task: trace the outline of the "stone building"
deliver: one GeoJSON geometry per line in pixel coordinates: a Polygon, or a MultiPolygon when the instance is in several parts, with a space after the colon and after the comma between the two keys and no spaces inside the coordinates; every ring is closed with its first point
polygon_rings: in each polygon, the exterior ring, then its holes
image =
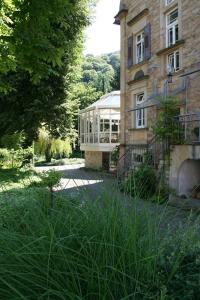
{"type": "MultiPolygon", "coordinates": [[[[132,163],[136,160],[142,161],[145,146],[153,146],[155,139],[152,128],[159,113],[160,99],[169,96],[176,96],[180,102],[180,110],[178,116],[178,120],[184,131],[184,145],[171,145],[171,166],[169,172],[170,185],[180,194],[189,195],[193,187],[200,184],[200,0],[121,0],[119,11],[115,18],[115,24],[120,25],[121,31],[121,146],[121,157],[126,157],[126,153],[130,152],[131,147],[141,145],[140,152],[138,147],[135,153],[131,155],[132,163]]],[[[155,153],[158,159],[160,153],[155,153]]]]}
{"type": "Polygon", "coordinates": [[[111,168],[112,160],[112,152],[119,144],[120,113],[120,91],[115,91],[103,96],[99,100],[80,112],[79,115],[80,131],[80,149],[85,152],[85,164],[87,168],[100,169],[104,169],[108,170],[111,168]]]}

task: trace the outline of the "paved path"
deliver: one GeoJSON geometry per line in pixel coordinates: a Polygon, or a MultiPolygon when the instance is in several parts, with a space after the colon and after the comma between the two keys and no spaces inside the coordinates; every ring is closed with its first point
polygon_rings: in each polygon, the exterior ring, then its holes
{"type": "Polygon", "coordinates": [[[128,196],[123,195],[118,189],[117,183],[114,176],[110,175],[100,172],[85,169],[83,164],[81,165],[70,165],[54,167],[38,167],[37,170],[40,171],[47,171],[51,169],[55,169],[57,171],[63,172],[63,176],[61,182],[61,184],[58,190],[63,192],[70,196],[78,196],[82,201],[93,200],[100,198],[103,193],[104,197],[111,196],[114,198],[120,198],[124,200],[125,205],[129,206],[135,205],[138,212],[146,209],[148,214],[159,215],[163,216],[163,223],[160,225],[164,227],[170,225],[170,227],[175,228],[180,227],[178,226],[184,227],[191,223],[192,220],[188,221],[190,213],[179,208],[175,208],[167,205],[158,205],[154,203],[140,200],[136,203],[128,196]]]}
{"type": "Polygon", "coordinates": [[[67,193],[70,195],[74,195],[74,193],[83,194],[87,193],[87,195],[92,193],[93,196],[97,196],[104,192],[108,191],[111,187],[115,190],[117,189],[117,185],[114,176],[104,173],[96,171],[84,169],[84,164],[80,164],[78,165],[71,165],[51,167],[37,167],[36,169],[39,171],[47,171],[53,169],[63,173],[63,176],[61,180],[61,183],[58,189],[67,193]]]}

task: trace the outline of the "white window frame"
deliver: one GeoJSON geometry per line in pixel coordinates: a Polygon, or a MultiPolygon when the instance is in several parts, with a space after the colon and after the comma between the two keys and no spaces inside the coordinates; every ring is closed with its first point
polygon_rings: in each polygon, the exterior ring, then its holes
{"type": "Polygon", "coordinates": [[[144,31],[140,32],[140,33],[136,35],[136,63],[140,63],[140,62],[144,61],[144,31]],[[139,50],[141,53],[140,57],[139,55],[139,50]]]}
{"type": "MultiPolygon", "coordinates": [[[[146,126],[146,117],[145,110],[146,109],[142,108],[135,111],[135,118],[136,128],[138,129],[145,128],[146,126]],[[141,124],[138,123],[142,122],[141,123],[141,124]]],[[[142,92],[135,95],[135,97],[136,109],[138,105],[143,103],[145,100],[145,92],[142,92]],[[142,97],[142,102],[141,100],[142,97]]]]}
{"type": "Polygon", "coordinates": [[[174,0],[165,0],[165,5],[167,6],[171,4],[174,0]]]}
{"type": "Polygon", "coordinates": [[[179,13],[178,8],[176,8],[169,12],[166,16],[166,43],[167,47],[169,47],[173,45],[178,41],[179,37],[179,13]],[[176,20],[170,23],[169,18],[170,20],[170,15],[177,11],[178,13],[178,15],[176,20]],[[178,39],[176,39],[176,29],[178,26],[178,39]],[[172,40],[170,43],[170,31],[172,34],[172,40]]]}
{"type": "Polygon", "coordinates": [[[170,68],[172,73],[178,72],[180,69],[180,52],[181,51],[177,50],[173,52],[169,54],[168,54],[167,58],[167,62],[168,68],[170,68]],[[179,59],[177,59],[177,57],[178,55],[179,59]]]}

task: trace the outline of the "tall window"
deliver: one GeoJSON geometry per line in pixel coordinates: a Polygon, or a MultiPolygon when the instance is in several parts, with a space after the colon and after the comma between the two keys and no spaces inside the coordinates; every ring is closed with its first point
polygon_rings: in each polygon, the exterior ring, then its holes
{"type": "Polygon", "coordinates": [[[110,119],[101,119],[100,122],[100,132],[109,132],[110,130],[110,119]]]}
{"type": "MultiPolygon", "coordinates": [[[[136,110],[136,128],[144,128],[145,126],[145,109],[141,108],[141,109],[136,110]]],[[[139,104],[140,106],[144,101],[145,100],[144,97],[144,93],[141,93],[136,95],[136,108],[139,104]]]]}
{"type": "Polygon", "coordinates": [[[144,32],[142,32],[136,36],[136,63],[139,63],[143,61],[144,59],[144,32]]]}
{"type": "Polygon", "coordinates": [[[168,55],[168,65],[171,70],[171,72],[176,72],[180,70],[180,55],[179,51],[176,51],[168,55]]]}
{"type": "Polygon", "coordinates": [[[175,10],[171,12],[167,15],[167,30],[166,34],[167,38],[167,47],[168,47],[174,44],[178,41],[179,37],[179,32],[178,15],[178,9],[175,10]]]}

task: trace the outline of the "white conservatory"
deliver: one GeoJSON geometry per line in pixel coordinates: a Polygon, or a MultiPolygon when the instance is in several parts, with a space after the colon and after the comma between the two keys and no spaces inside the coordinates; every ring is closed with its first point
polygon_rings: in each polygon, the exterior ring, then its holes
{"type": "Polygon", "coordinates": [[[111,154],[115,147],[119,145],[120,118],[120,91],[115,91],[103,96],[96,102],[91,105],[85,109],[79,112],[79,123],[80,145],[80,149],[85,152],[85,159],[86,167],[90,168],[99,169],[101,168],[108,169],[110,168],[111,160],[111,154]]]}

